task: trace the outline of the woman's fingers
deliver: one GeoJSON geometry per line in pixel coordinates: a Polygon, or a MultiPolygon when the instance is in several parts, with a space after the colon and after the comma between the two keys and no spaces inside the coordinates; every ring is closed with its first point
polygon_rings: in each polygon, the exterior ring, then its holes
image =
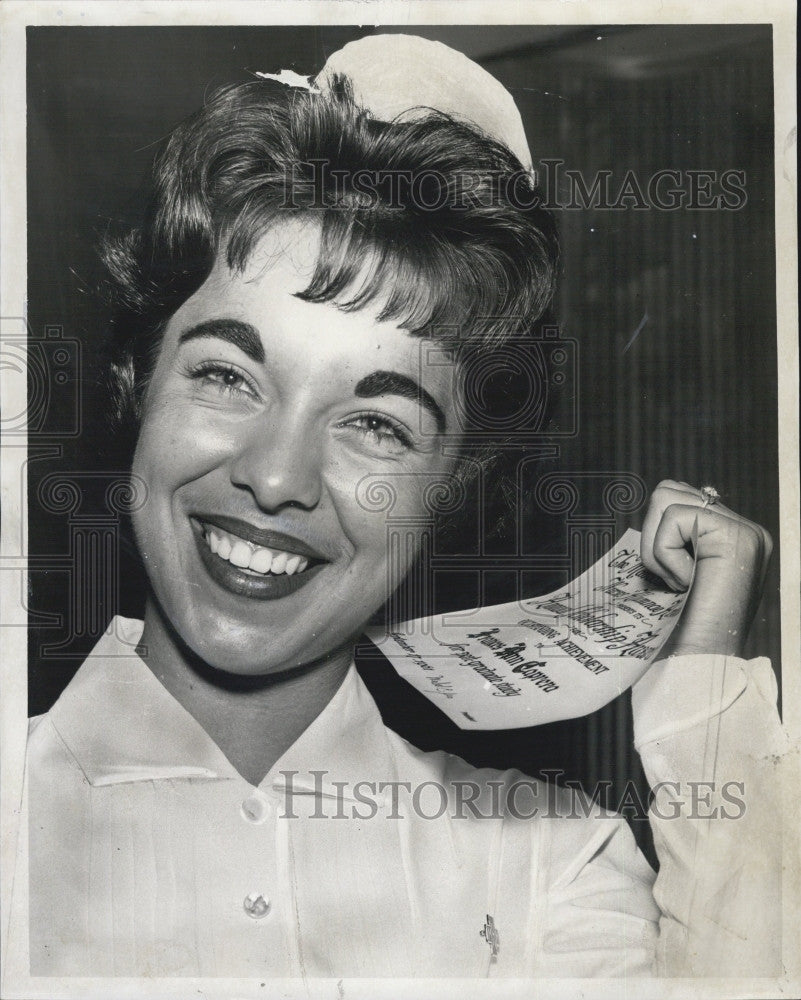
{"type": "Polygon", "coordinates": [[[662,548],[655,552],[655,541],[666,510],[674,504],[701,506],[702,502],[699,491],[682,482],[663,480],[653,491],[642,529],[641,550],[641,557],[646,568],[666,581],[669,585],[678,590],[685,589],[689,583],[693,560],[686,548],[689,537],[683,541],[680,548],[685,548],[685,557],[673,551],[675,538],[671,537],[669,549],[663,553],[662,548]],[[667,556],[665,562],[661,556],[667,556]]]}
{"type": "Polygon", "coordinates": [[[690,584],[692,578],[694,559],[688,548],[692,541],[698,514],[697,506],[673,503],[666,507],[662,514],[653,537],[651,549],[653,562],[659,569],[654,570],[676,589],[686,589],[690,584]]]}
{"type": "Polygon", "coordinates": [[[695,555],[695,580],[678,632],[686,649],[694,651],[733,652],[740,648],[758,600],[772,548],[772,542],[766,530],[719,503],[705,505],[701,492],[685,483],[667,480],[659,484],[652,497],[642,530],[642,556],[644,564],[675,590],[685,590],[691,583],[695,555]]]}

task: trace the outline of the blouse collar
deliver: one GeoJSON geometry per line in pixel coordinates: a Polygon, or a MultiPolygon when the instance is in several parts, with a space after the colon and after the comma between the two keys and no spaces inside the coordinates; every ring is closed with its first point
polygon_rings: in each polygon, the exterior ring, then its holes
{"type": "MultiPolygon", "coordinates": [[[[92,787],[132,782],[187,778],[244,780],[202,726],[165,688],[135,651],[143,630],[143,622],[116,616],[49,713],[51,722],[92,787]]],[[[294,793],[333,795],[354,801],[353,788],[361,781],[395,781],[397,774],[388,736],[375,703],[353,664],[330,702],[270,770],[259,786],[283,789],[290,779],[294,793]]]]}

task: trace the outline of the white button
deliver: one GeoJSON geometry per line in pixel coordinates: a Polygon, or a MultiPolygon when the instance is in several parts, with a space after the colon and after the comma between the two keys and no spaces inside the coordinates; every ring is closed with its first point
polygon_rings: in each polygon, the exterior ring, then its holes
{"type": "Polygon", "coordinates": [[[256,790],[242,802],[241,809],[242,816],[251,823],[258,824],[263,823],[268,817],[271,807],[269,800],[262,792],[256,790]]]}
{"type": "Polygon", "coordinates": [[[252,918],[257,920],[263,918],[269,913],[271,906],[270,901],[261,894],[256,893],[252,893],[245,897],[243,905],[245,912],[252,918]]]}

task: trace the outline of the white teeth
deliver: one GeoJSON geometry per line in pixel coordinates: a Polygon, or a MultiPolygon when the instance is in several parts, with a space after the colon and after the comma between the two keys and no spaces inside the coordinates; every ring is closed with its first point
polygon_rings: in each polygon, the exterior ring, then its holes
{"type": "Polygon", "coordinates": [[[250,546],[245,541],[239,540],[234,543],[228,559],[233,565],[241,568],[245,568],[249,566],[253,552],[250,546]]]}
{"type": "Polygon", "coordinates": [[[250,569],[263,574],[270,571],[272,560],[272,553],[269,549],[259,548],[253,554],[250,560],[250,569]]]}
{"type": "Polygon", "coordinates": [[[273,557],[271,568],[272,572],[277,574],[282,573],[285,571],[288,559],[288,554],[285,552],[278,552],[273,557]]]}
{"type": "Polygon", "coordinates": [[[247,569],[263,575],[271,572],[276,575],[284,573],[291,575],[305,571],[310,561],[301,555],[254,546],[237,536],[227,534],[218,528],[213,530],[206,526],[204,533],[205,540],[212,552],[239,568],[247,569]]]}

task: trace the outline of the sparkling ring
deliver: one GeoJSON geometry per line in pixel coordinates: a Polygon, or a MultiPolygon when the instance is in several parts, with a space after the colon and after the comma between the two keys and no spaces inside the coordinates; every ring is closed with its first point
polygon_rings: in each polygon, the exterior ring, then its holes
{"type": "Polygon", "coordinates": [[[705,509],[709,506],[713,505],[720,499],[720,495],[716,489],[712,486],[703,486],[700,492],[703,499],[702,509],[705,509]]]}

